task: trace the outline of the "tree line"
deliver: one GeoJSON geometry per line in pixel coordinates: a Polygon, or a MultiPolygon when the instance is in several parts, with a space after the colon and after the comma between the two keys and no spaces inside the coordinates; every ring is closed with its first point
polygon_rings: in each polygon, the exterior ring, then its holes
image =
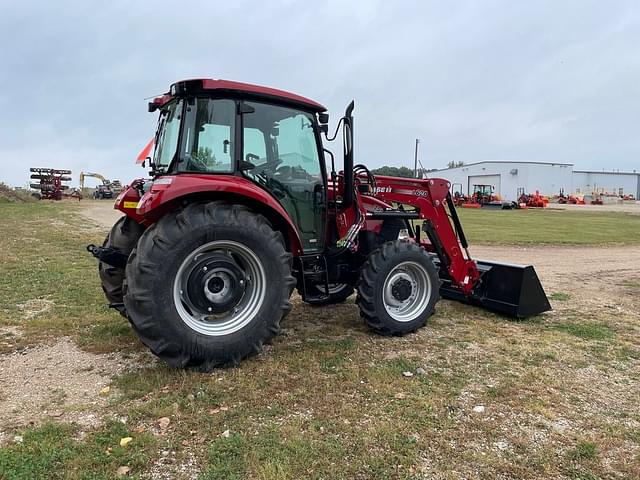
{"type": "MultiPolygon", "coordinates": [[[[399,167],[385,165],[385,166],[370,170],[375,175],[382,175],[409,178],[414,178],[414,172],[412,169],[403,166],[399,167]]],[[[418,168],[418,179],[431,172],[437,171],[437,169],[428,169],[418,168]]],[[[448,163],[447,168],[455,168],[464,166],[464,161],[452,161],[448,163]]]]}

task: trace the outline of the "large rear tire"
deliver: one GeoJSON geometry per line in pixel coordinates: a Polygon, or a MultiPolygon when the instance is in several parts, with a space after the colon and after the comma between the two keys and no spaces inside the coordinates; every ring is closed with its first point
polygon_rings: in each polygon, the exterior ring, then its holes
{"type": "Polygon", "coordinates": [[[223,202],[192,203],[162,218],[145,232],[130,257],[126,270],[127,277],[124,301],[132,324],[141,340],[154,353],[172,366],[196,368],[201,371],[209,371],[217,367],[236,365],[243,359],[256,353],[279,332],[279,322],[291,309],[290,297],[295,281],[291,274],[292,255],[286,251],[281,233],[274,230],[264,217],[241,205],[230,205],[223,202]]]}
{"type": "Polygon", "coordinates": [[[425,325],[429,317],[434,313],[435,305],[439,299],[440,282],[437,270],[428,253],[421,247],[405,240],[388,241],[371,254],[362,268],[356,301],[360,309],[361,316],[376,333],[383,335],[403,335],[414,331],[425,325]]]}
{"type": "MultiPolygon", "coordinates": [[[[114,225],[104,241],[103,246],[113,248],[128,256],[136,245],[140,237],[144,231],[144,227],[128,216],[122,216],[114,225]]],[[[125,277],[125,269],[114,267],[99,261],[98,269],[103,291],[109,303],[110,307],[116,309],[122,316],[127,317],[126,309],[123,302],[123,284],[125,277]]]]}

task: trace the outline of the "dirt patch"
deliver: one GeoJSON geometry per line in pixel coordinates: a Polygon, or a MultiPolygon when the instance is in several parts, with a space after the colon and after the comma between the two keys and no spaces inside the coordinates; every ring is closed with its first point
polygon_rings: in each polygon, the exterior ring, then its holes
{"type": "Polygon", "coordinates": [[[628,213],[636,215],[640,215],[640,202],[626,202],[624,203],[614,203],[599,205],[574,205],[570,204],[560,205],[554,204],[548,208],[587,212],[603,212],[603,211],[628,213]]]}
{"type": "Polygon", "coordinates": [[[81,204],[83,208],[78,211],[82,216],[90,220],[98,226],[110,229],[113,224],[124,214],[121,211],[114,209],[114,203],[111,201],[85,201],[83,200],[81,204]]]}
{"type": "Polygon", "coordinates": [[[43,313],[47,312],[54,306],[54,302],[50,300],[46,299],[32,299],[22,304],[18,304],[17,306],[23,313],[23,319],[28,320],[32,319],[43,313]]]}
{"type": "Polygon", "coordinates": [[[590,312],[592,317],[598,312],[606,311],[617,314],[625,313],[636,315],[640,305],[637,295],[621,295],[621,286],[637,277],[640,267],[640,247],[555,247],[551,246],[535,247],[475,246],[470,251],[475,258],[502,262],[534,265],[548,297],[554,293],[568,296],[566,301],[552,301],[553,308],[559,311],[575,309],[590,312]]]}
{"type": "Polygon", "coordinates": [[[100,390],[109,384],[113,376],[124,370],[127,366],[140,363],[121,359],[116,354],[96,355],[81,351],[69,338],[64,338],[53,345],[27,349],[7,355],[0,356],[0,413],[0,441],[3,432],[27,425],[36,424],[47,418],[76,422],[85,426],[93,426],[100,423],[109,397],[100,395],[100,390]]]}

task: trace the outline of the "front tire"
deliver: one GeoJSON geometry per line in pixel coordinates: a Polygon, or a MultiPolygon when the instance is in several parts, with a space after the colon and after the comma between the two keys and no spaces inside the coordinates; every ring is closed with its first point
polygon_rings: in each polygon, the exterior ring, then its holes
{"type": "Polygon", "coordinates": [[[168,214],[147,230],[129,260],[127,267],[127,287],[124,299],[131,322],[141,340],[158,356],[173,366],[197,368],[201,371],[209,371],[217,367],[235,365],[245,358],[256,353],[279,332],[279,321],[292,309],[289,300],[295,280],[291,275],[291,254],[286,251],[281,234],[273,229],[264,217],[241,205],[230,205],[223,202],[193,203],[179,211],[168,214]]]}
{"type": "Polygon", "coordinates": [[[405,240],[389,241],[372,253],[362,268],[356,301],[360,309],[361,316],[376,333],[387,336],[392,335],[402,335],[412,332],[425,325],[429,317],[434,313],[435,305],[439,299],[440,282],[437,270],[429,254],[421,247],[405,240]]]}

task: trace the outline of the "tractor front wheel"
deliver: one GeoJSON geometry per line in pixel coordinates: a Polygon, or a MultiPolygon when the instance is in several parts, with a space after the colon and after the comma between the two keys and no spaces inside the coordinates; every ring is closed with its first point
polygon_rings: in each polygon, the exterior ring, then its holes
{"type": "Polygon", "coordinates": [[[367,261],[362,268],[358,291],[357,302],[361,315],[369,326],[377,333],[383,335],[402,335],[412,332],[425,325],[428,319],[433,313],[439,297],[440,282],[437,270],[428,253],[420,246],[404,240],[385,242],[378,250],[371,253],[367,261]]]}
{"type": "Polygon", "coordinates": [[[165,216],[147,230],[130,258],[126,269],[127,275],[125,302],[130,320],[141,340],[158,356],[173,366],[197,368],[201,371],[209,371],[216,367],[235,365],[245,358],[260,351],[263,345],[279,332],[279,323],[292,307],[289,300],[295,281],[291,274],[291,254],[286,251],[281,233],[274,230],[264,217],[240,205],[230,205],[223,202],[192,203],[183,209],[165,216]]]}

